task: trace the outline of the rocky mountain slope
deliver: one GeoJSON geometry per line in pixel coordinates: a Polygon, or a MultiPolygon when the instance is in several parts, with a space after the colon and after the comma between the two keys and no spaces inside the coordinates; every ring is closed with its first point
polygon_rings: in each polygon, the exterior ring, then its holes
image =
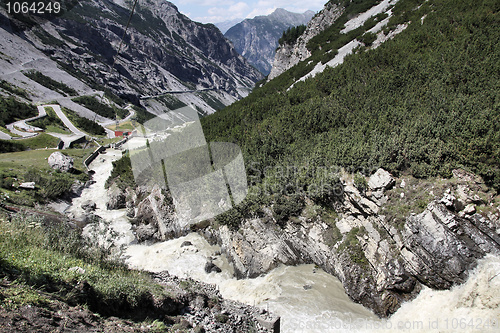
{"type": "Polygon", "coordinates": [[[136,224],[136,234],[139,241],[163,241],[184,235],[193,230],[197,230],[211,242],[218,244],[231,261],[239,278],[252,278],[268,272],[281,264],[290,265],[313,263],[339,278],[350,298],[371,309],[380,316],[385,317],[394,313],[402,303],[415,297],[424,286],[436,289],[449,289],[454,285],[464,282],[470,269],[474,268],[478,259],[489,253],[500,255],[500,197],[486,187],[479,177],[459,169],[453,171],[453,179],[434,181],[423,181],[408,177],[395,178],[382,168],[368,178],[366,188],[355,187],[351,175],[344,178],[343,192],[334,205],[336,213],[334,218],[322,208],[309,201],[296,217],[280,221],[277,214],[277,206],[261,206],[262,214],[242,220],[240,227],[236,230],[225,225],[220,226],[201,224],[182,229],[175,222],[176,218],[172,208],[159,188],[154,188],[146,198],[130,202],[128,207],[138,207],[131,214],[136,224]]]}
{"type": "Polygon", "coordinates": [[[382,1],[367,1],[358,6],[351,4],[347,7],[345,2],[339,1],[329,1],[321,11],[309,22],[305,31],[293,44],[281,44],[278,49],[268,78],[273,79],[292,67],[316,54],[316,59],[311,59],[310,63],[316,65],[314,72],[323,71],[326,66],[335,66],[342,62],[345,56],[361,45],[370,46],[377,46],[401,31],[388,33],[387,37],[381,30],[386,26],[391,15],[391,9],[399,0],[384,0],[382,1]],[[375,40],[368,43],[363,34],[365,31],[376,36],[375,40]],[[321,41],[322,47],[318,47],[319,35],[325,31],[326,39],[321,41]],[[325,50],[321,50],[326,44],[334,44],[334,48],[327,46],[325,50]],[[357,33],[353,33],[353,31],[361,28],[365,28],[357,33]],[[322,58],[318,59],[319,53],[323,53],[322,58]]]}
{"type": "Polygon", "coordinates": [[[129,3],[104,0],[89,0],[81,2],[60,16],[48,21],[30,16],[22,21],[18,18],[14,19],[6,13],[5,9],[0,9],[0,19],[2,32],[1,49],[2,77],[12,84],[29,90],[36,100],[48,97],[46,91],[24,77],[20,72],[35,68],[58,81],[63,81],[80,93],[108,90],[137,105],[142,96],[155,96],[166,92],[192,91],[182,94],[170,95],[148,103],[152,110],[159,102],[162,108],[175,108],[185,104],[195,104],[201,113],[208,114],[245,96],[256,81],[261,80],[261,75],[242,57],[235,50],[216,27],[194,22],[182,15],[171,2],[154,0],[138,3],[128,29],[124,35],[125,28],[131,9],[129,3]],[[126,36],[117,55],[122,35],[126,36]]]}
{"type": "Polygon", "coordinates": [[[315,12],[309,11],[302,13],[294,13],[278,8],[272,14],[265,16],[258,16],[252,19],[246,19],[232,27],[225,33],[225,37],[229,39],[233,44],[238,52],[242,55],[263,74],[267,75],[271,69],[279,39],[287,28],[306,24],[313,16],[315,12]]]}
{"type": "Polygon", "coordinates": [[[299,62],[304,60],[311,55],[310,51],[306,47],[308,41],[312,38],[317,35],[329,26],[343,13],[344,7],[341,6],[332,2],[328,2],[323,10],[322,10],[313,18],[308,22],[306,30],[293,45],[286,44],[282,45],[276,50],[276,54],[272,64],[272,69],[270,70],[269,79],[272,79],[295,65],[299,62]]]}
{"type": "Polygon", "coordinates": [[[242,18],[236,18],[238,19],[229,20],[222,22],[214,23],[224,35],[230,28],[231,28],[245,19],[242,18]]]}

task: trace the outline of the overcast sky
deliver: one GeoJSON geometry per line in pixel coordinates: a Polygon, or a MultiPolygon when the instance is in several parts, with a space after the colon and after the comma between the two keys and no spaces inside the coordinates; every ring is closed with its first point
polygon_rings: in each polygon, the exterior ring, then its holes
{"type": "Polygon", "coordinates": [[[302,13],[308,10],[312,10],[316,12],[322,9],[327,0],[235,0],[174,0],[170,2],[175,4],[181,12],[191,19],[195,21],[206,23],[215,23],[222,22],[239,18],[252,18],[258,15],[267,15],[271,13],[277,8],[283,8],[292,12],[302,13]]]}

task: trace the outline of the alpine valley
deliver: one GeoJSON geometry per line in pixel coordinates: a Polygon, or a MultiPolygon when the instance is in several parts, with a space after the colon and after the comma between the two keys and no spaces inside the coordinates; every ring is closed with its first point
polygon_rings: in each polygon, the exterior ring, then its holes
{"type": "MultiPolygon", "coordinates": [[[[406,332],[498,332],[500,305],[500,2],[492,0],[331,0],[305,24],[281,28],[272,65],[266,78],[235,50],[244,45],[271,44],[271,39],[246,20],[230,30],[254,31],[230,43],[214,25],[192,22],[167,1],[138,1],[129,28],[125,29],[133,3],[86,0],[52,21],[10,20],[3,9],[0,46],[1,104],[0,139],[0,331],[221,332],[406,332]],[[201,129],[215,157],[213,143],[232,143],[240,146],[248,188],[246,199],[237,202],[235,189],[227,185],[233,206],[220,215],[191,221],[179,211],[179,197],[172,184],[141,183],[133,170],[134,150],[150,150],[159,139],[197,127],[197,120],[143,138],[141,134],[157,114],[170,121],[175,115],[167,112],[189,105],[199,112],[201,129]]],[[[209,208],[201,204],[188,212],[203,217],[209,208]]],[[[218,164],[213,162],[206,174],[218,172],[218,164]]],[[[155,166],[165,176],[167,162],[155,166]]],[[[254,48],[242,55],[265,53],[254,48]]],[[[228,182],[230,168],[220,172],[228,182]]],[[[271,17],[285,13],[278,9],[271,17]]],[[[217,206],[228,207],[223,199],[217,206]]]]}

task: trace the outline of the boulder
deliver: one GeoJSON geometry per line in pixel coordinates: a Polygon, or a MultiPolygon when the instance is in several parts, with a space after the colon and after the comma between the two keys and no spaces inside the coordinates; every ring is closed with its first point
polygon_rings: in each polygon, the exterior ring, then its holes
{"type": "Polygon", "coordinates": [[[218,273],[222,272],[222,270],[212,262],[208,261],[205,266],[205,271],[206,273],[210,273],[213,272],[218,273]]]}
{"type": "Polygon", "coordinates": [[[70,268],[69,267],[68,271],[73,272],[75,272],[79,274],[85,274],[86,270],[78,266],[75,266],[70,268]]]}
{"type": "Polygon", "coordinates": [[[454,196],[448,193],[445,193],[443,197],[440,201],[440,203],[444,204],[447,208],[453,208],[457,200],[456,199],[454,196]]]}
{"type": "Polygon", "coordinates": [[[24,182],[26,183],[21,183],[19,184],[19,188],[28,189],[35,189],[35,182],[24,182]]]}
{"type": "Polygon", "coordinates": [[[136,229],[136,237],[139,242],[147,241],[152,239],[157,231],[157,228],[150,224],[140,224],[136,229]]]}
{"type": "Polygon", "coordinates": [[[114,210],[119,209],[126,208],[126,196],[124,192],[115,184],[113,184],[108,190],[108,195],[109,199],[107,203],[106,204],[108,210],[114,210]]]}
{"type": "Polygon", "coordinates": [[[69,193],[70,196],[77,196],[75,197],[81,196],[82,193],[85,188],[85,184],[78,180],[75,180],[71,186],[69,193]]]}
{"type": "Polygon", "coordinates": [[[81,228],[83,228],[89,224],[98,222],[101,218],[99,216],[90,211],[86,211],[82,214],[74,217],[74,218],[77,222],[77,226],[81,228]]]}
{"type": "Polygon", "coordinates": [[[470,204],[465,207],[464,212],[467,215],[471,215],[475,213],[476,211],[476,209],[474,205],[472,204],[470,204]]]}
{"type": "Polygon", "coordinates": [[[59,152],[54,152],[49,156],[48,161],[50,167],[54,169],[62,172],[66,172],[70,171],[73,167],[73,159],[59,152]]]}
{"type": "Polygon", "coordinates": [[[380,168],[369,178],[368,183],[369,187],[373,190],[383,189],[386,190],[391,188],[395,183],[395,179],[392,177],[390,173],[381,168],[380,168]]]}
{"type": "Polygon", "coordinates": [[[135,209],[132,207],[128,207],[127,209],[126,216],[130,218],[134,218],[135,216],[135,209]]]}
{"type": "Polygon", "coordinates": [[[144,224],[147,225],[151,224],[157,233],[154,235],[157,240],[168,240],[188,233],[189,229],[180,225],[175,217],[175,213],[174,206],[171,198],[162,192],[161,188],[155,185],[149,195],[137,204],[137,209],[134,220],[135,224],[139,226],[144,224]]]}
{"type": "Polygon", "coordinates": [[[86,201],[82,203],[81,208],[85,210],[86,211],[92,211],[96,210],[97,207],[95,202],[93,202],[90,200],[86,200],[86,201]]]}
{"type": "Polygon", "coordinates": [[[472,173],[466,171],[462,169],[454,169],[456,170],[452,170],[453,177],[459,181],[471,184],[476,183],[478,184],[482,182],[481,178],[472,173]]]}

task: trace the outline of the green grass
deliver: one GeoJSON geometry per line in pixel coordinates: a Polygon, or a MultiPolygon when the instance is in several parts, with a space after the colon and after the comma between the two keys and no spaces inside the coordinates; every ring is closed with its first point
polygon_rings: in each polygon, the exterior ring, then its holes
{"type": "Polygon", "coordinates": [[[84,117],[79,116],[76,112],[63,107],[62,110],[63,112],[73,124],[75,126],[81,130],[91,135],[102,136],[106,134],[105,130],[102,126],[95,122],[91,120],[84,117]]]}
{"type": "Polygon", "coordinates": [[[115,131],[132,131],[136,128],[135,127],[132,121],[128,121],[120,123],[119,124],[117,127],[116,124],[115,124],[108,126],[108,129],[115,131]]]}
{"type": "MultiPolygon", "coordinates": [[[[48,150],[33,150],[0,154],[0,173],[5,173],[12,170],[16,173],[22,173],[27,171],[28,169],[32,168],[42,171],[40,172],[50,170],[47,160],[50,155],[57,150],[50,149],[48,150]]],[[[93,147],[85,150],[79,149],[68,149],[63,151],[64,154],[74,158],[74,168],[82,172],[85,170],[81,162],[88,154],[93,151],[93,147]]]]}
{"type": "Polygon", "coordinates": [[[98,140],[100,144],[104,146],[109,144],[118,142],[122,140],[124,138],[122,137],[117,137],[113,138],[107,138],[98,140]]]}
{"type": "Polygon", "coordinates": [[[140,308],[154,296],[156,300],[167,299],[169,295],[165,289],[154,282],[148,274],[127,269],[124,265],[109,260],[107,250],[93,247],[77,230],[73,230],[66,225],[54,222],[45,222],[38,217],[17,215],[10,221],[0,221],[0,275],[15,281],[23,287],[13,290],[10,295],[5,295],[10,302],[10,306],[15,307],[28,304],[44,305],[45,299],[33,292],[33,288],[47,293],[55,294],[63,301],[89,306],[92,310],[104,315],[133,316],[135,312],[147,311],[147,306],[140,308]],[[77,284],[84,281],[88,283],[92,292],[79,296],[73,291],[77,284]],[[78,266],[86,270],[83,274],[68,269],[78,266]]]}
{"type": "Polygon", "coordinates": [[[74,158],[74,167],[75,171],[71,173],[60,173],[51,169],[47,161],[48,157],[57,150],[32,150],[0,154],[0,187],[3,187],[1,191],[9,196],[8,202],[15,204],[29,206],[33,206],[37,203],[43,203],[58,198],[63,194],[67,192],[75,180],[84,182],[88,180],[85,168],[82,163],[83,159],[89,155],[93,148],[84,150],[80,149],[72,149],[64,150],[64,154],[74,158]],[[28,181],[35,181],[36,185],[36,190],[26,190],[16,191],[16,187],[11,187],[11,183],[15,184],[28,181]]]}
{"type": "Polygon", "coordinates": [[[69,130],[65,130],[58,126],[54,125],[48,125],[45,130],[50,133],[65,134],[70,134],[70,132],[69,130]]]}
{"type": "Polygon", "coordinates": [[[178,99],[174,96],[170,95],[164,95],[159,97],[156,99],[165,105],[165,106],[171,110],[175,110],[186,106],[186,104],[178,99]]]}
{"type": "Polygon", "coordinates": [[[11,284],[13,285],[2,283],[0,282],[1,289],[0,294],[0,299],[2,299],[2,303],[0,307],[9,310],[14,311],[26,305],[31,305],[35,306],[44,307],[48,306],[51,302],[50,298],[43,294],[38,291],[37,289],[25,284],[11,284]]]}
{"type": "Polygon", "coordinates": [[[50,148],[56,148],[60,140],[60,139],[44,133],[40,133],[40,134],[32,138],[18,140],[18,142],[22,144],[26,149],[42,149],[47,147],[50,148]]]}
{"type": "Polygon", "coordinates": [[[47,132],[50,132],[62,134],[69,134],[70,132],[68,128],[64,124],[62,121],[56,114],[52,107],[44,107],[47,114],[45,117],[29,122],[30,125],[38,127],[43,129],[47,132]]]}
{"type": "MultiPolygon", "coordinates": [[[[411,21],[406,30],[376,49],[347,56],[342,65],[327,69],[313,78],[298,83],[288,91],[289,86],[314,66],[308,59],[252,92],[249,96],[220,111],[201,119],[207,141],[234,142],[241,146],[247,165],[255,165],[248,172],[249,179],[258,184],[269,180],[264,171],[274,167],[285,168],[290,165],[335,166],[342,167],[352,173],[362,169],[365,176],[380,166],[395,175],[407,172],[417,178],[451,177],[451,169],[462,167],[483,177],[488,185],[500,192],[500,114],[498,106],[499,74],[498,68],[500,51],[499,8],[491,1],[451,0],[400,0],[393,10],[405,22],[411,21]],[[427,15],[423,24],[419,21],[423,15],[427,15]]],[[[321,53],[337,41],[333,41],[339,27],[335,27],[310,41],[311,47],[321,53]]],[[[282,184],[296,183],[295,179],[283,179],[282,184]]],[[[353,1],[352,5],[363,2],[363,6],[373,1],[353,1]]]]}

